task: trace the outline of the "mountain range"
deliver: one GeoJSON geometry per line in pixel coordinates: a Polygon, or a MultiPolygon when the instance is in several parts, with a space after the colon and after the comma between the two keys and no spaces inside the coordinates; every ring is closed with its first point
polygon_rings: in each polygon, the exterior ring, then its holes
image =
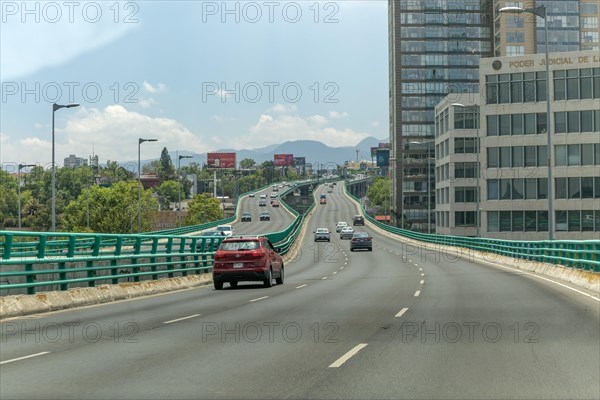
{"type": "MultiPolygon", "coordinates": [[[[354,146],[331,147],[319,141],[309,140],[296,140],[249,150],[218,149],[214,152],[233,152],[237,153],[236,160],[238,163],[245,158],[253,159],[256,163],[261,163],[265,161],[273,161],[275,154],[292,154],[296,157],[305,157],[307,163],[314,163],[316,162],[326,164],[331,163],[343,165],[345,161],[355,161],[357,157],[356,150],[359,150],[358,157],[361,160],[371,160],[370,148],[378,146],[379,143],[388,142],[388,139],[378,139],[374,137],[367,137],[354,146]]],[[[205,163],[207,159],[207,153],[196,153],[185,150],[179,151],[168,149],[172,160],[176,165],[177,161],[177,154],[181,155],[192,156],[192,158],[181,159],[182,166],[195,162],[201,165],[205,163]]],[[[142,165],[150,162],[153,160],[143,160],[142,165]]]]}

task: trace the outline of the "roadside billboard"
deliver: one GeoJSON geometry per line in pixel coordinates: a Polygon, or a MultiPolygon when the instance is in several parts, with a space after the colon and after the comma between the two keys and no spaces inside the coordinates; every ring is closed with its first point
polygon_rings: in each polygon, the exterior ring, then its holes
{"type": "Polygon", "coordinates": [[[306,163],[305,158],[306,157],[293,157],[293,166],[300,167],[304,167],[306,163]]]}
{"type": "Polygon", "coordinates": [[[376,163],[377,167],[385,167],[389,166],[389,156],[390,150],[388,149],[379,149],[376,153],[376,163]]]}
{"type": "Polygon", "coordinates": [[[274,154],[274,166],[289,166],[293,165],[293,161],[294,159],[293,154],[274,154]]]}
{"type": "Polygon", "coordinates": [[[235,169],[236,165],[236,153],[207,153],[207,167],[217,169],[235,169]]]}

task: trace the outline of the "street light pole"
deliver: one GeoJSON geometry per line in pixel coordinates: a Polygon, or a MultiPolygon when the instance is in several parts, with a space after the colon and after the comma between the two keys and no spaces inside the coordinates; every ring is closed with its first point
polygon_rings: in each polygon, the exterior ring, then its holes
{"type": "Polygon", "coordinates": [[[141,144],[145,142],[154,142],[159,139],[147,139],[139,138],[138,141],[138,234],[141,233],[141,156],[140,158],[141,150],[141,144]]]}
{"type": "Polygon", "coordinates": [[[21,170],[22,168],[33,167],[36,165],[34,164],[19,164],[18,167],[18,227],[20,230],[21,226],[21,189],[20,191],[21,183],[21,170]]]}
{"type": "Polygon", "coordinates": [[[548,38],[548,26],[547,11],[545,5],[541,5],[534,8],[510,7],[504,7],[499,9],[499,12],[514,13],[530,13],[544,19],[545,43],[545,56],[546,78],[546,105],[547,115],[546,122],[547,126],[546,130],[547,136],[547,165],[548,217],[548,240],[553,240],[553,211],[552,170],[551,158],[552,150],[552,139],[550,127],[551,120],[550,89],[549,53],[548,49],[549,45],[548,38]]]}
{"type": "Polygon", "coordinates": [[[80,104],[74,103],[63,105],[59,105],[53,102],[52,123],[52,178],[51,199],[52,227],[52,231],[55,232],[56,230],[56,220],[55,197],[55,169],[56,171],[55,162],[55,111],[63,108],[67,108],[78,107],[80,104]]]}

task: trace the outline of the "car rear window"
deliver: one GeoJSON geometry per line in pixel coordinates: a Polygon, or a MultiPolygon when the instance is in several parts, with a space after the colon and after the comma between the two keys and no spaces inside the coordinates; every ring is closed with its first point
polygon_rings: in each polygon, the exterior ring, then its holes
{"type": "Polygon", "coordinates": [[[219,247],[219,250],[227,251],[250,250],[255,250],[260,248],[260,244],[259,241],[223,241],[219,247]]]}
{"type": "Polygon", "coordinates": [[[220,232],[221,231],[231,231],[231,227],[227,226],[220,226],[215,229],[220,232]]]}
{"type": "Polygon", "coordinates": [[[355,237],[359,237],[361,238],[368,237],[368,234],[363,232],[358,232],[354,234],[355,237]]]}

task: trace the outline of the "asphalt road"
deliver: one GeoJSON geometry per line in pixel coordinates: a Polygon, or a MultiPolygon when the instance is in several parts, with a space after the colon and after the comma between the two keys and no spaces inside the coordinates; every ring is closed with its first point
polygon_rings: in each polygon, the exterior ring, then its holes
{"type": "Polygon", "coordinates": [[[328,197],[328,205],[319,205],[312,217],[298,257],[286,266],[286,283],[267,289],[255,284],[241,284],[235,289],[216,291],[210,286],[144,298],[1,322],[0,389],[1,399],[24,398],[219,398],[223,399],[250,398],[422,399],[439,398],[505,399],[600,398],[600,303],[572,290],[517,272],[454,258],[449,254],[423,251],[373,231],[375,250],[350,253],[348,241],[340,241],[334,233],[332,243],[313,243],[311,232],[322,225],[334,231],[337,220],[350,222],[356,211],[352,203],[343,196],[340,183],[328,197]]]}

